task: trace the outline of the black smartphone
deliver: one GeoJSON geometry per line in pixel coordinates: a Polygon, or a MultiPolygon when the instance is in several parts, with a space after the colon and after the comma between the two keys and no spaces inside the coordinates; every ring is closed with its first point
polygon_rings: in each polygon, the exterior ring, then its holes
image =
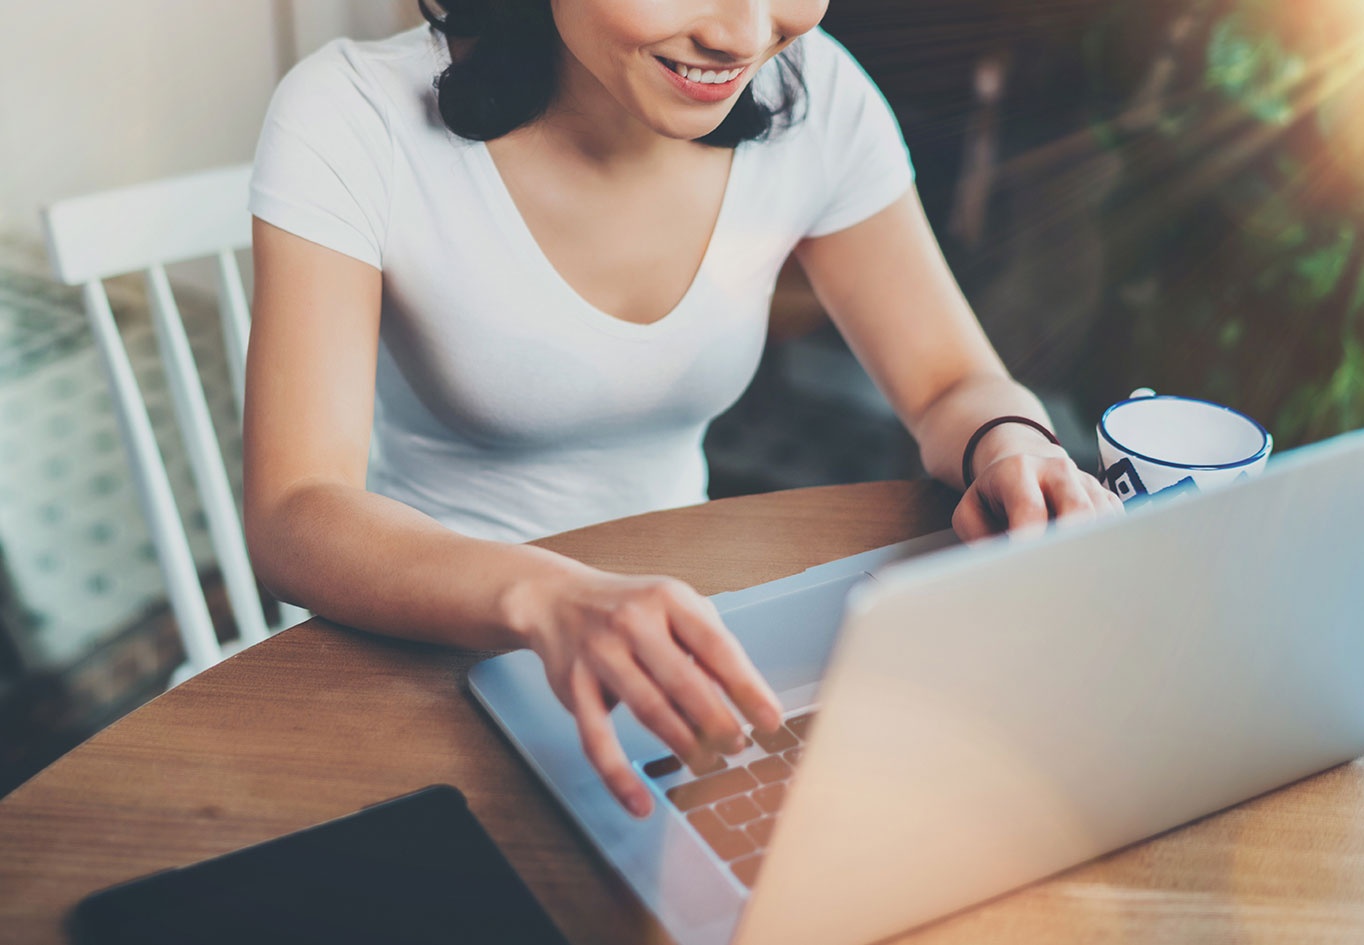
{"type": "Polygon", "coordinates": [[[70,916],[68,929],[76,945],[260,945],[270,943],[436,945],[567,945],[565,940],[470,811],[462,794],[452,786],[437,785],[366,808],[352,814],[197,864],[161,872],[97,892],[81,902],[70,916]]]}

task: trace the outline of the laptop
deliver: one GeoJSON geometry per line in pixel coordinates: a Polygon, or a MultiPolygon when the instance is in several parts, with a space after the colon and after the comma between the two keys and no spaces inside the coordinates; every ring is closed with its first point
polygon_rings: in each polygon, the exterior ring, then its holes
{"type": "Polygon", "coordinates": [[[781,736],[725,760],[725,769],[697,777],[623,709],[612,714],[626,752],[657,796],[654,814],[638,822],[618,807],[582,754],[571,717],[552,696],[536,656],[523,650],[481,663],[470,674],[473,693],[580,828],[679,945],[861,945],[920,925],[1123,846],[1364,754],[1364,488],[1363,431],[1282,455],[1261,477],[1215,492],[1152,504],[1120,518],[1057,528],[1025,541],[1006,536],[963,547],[942,534],[823,565],[790,578],[714,597],[723,617],[781,696],[787,719],[781,736]]]}

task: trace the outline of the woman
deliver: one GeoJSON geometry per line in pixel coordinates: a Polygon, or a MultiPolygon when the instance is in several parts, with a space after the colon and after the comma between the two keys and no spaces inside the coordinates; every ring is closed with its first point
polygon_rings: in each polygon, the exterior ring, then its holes
{"type": "Polygon", "coordinates": [[[947,270],[918,202],[903,141],[885,102],[843,48],[816,28],[827,0],[445,0],[432,25],[377,43],[335,42],[299,65],[279,86],[262,136],[252,191],[256,285],[245,423],[246,532],[259,577],[280,596],[335,620],[372,631],[474,648],[533,647],[559,700],[575,715],[586,754],[619,800],[637,816],[651,810],[649,795],[624,758],[606,713],[617,699],[694,768],[743,745],[744,734],[721,693],[760,731],[779,725],[779,704],[705,599],[677,580],[609,574],[517,542],[608,518],[705,500],[701,433],[746,387],[761,353],[771,292],[782,261],[794,250],[834,321],[918,441],[931,474],[966,491],[953,523],[964,538],[1113,508],[1117,502],[1053,444],[1040,403],[1007,376],[947,270]]]}

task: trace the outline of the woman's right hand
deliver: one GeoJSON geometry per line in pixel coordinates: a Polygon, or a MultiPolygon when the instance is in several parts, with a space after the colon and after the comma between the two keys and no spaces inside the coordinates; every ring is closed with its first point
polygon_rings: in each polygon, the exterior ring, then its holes
{"type": "Polygon", "coordinates": [[[584,752],[617,799],[636,816],[645,816],[653,809],[650,793],[633,771],[607,714],[617,701],[625,703],[637,719],[694,770],[713,764],[715,753],[735,753],[747,743],[740,724],[722,698],[723,692],[758,731],[774,731],[781,723],[781,704],[721,620],[713,604],[686,584],[673,578],[629,576],[582,568],[564,580],[538,585],[530,595],[534,600],[524,630],[531,648],[541,657],[552,692],[575,717],[584,752]]]}
{"type": "Polygon", "coordinates": [[[607,716],[608,707],[621,700],[682,759],[699,766],[717,750],[731,750],[741,728],[720,693],[761,729],[779,726],[779,704],[706,599],[676,579],[611,575],[545,549],[464,537],[413,509],[365,489],[381,316],[382,280],[379,269],[257,220],[253,230],[256,292],[247,378],[245,454],[246,504],[244,522],[257,574],[274,590],[348,625],[395,636],[474,648],[530,646],[542,657],[552,690],[575,716],[587,756],[622,802],[641,815],[652,807],[649,793],[630,768],[607,716]],[[373,561],[401,562],[401,566],[375,570],[373,561]]]}

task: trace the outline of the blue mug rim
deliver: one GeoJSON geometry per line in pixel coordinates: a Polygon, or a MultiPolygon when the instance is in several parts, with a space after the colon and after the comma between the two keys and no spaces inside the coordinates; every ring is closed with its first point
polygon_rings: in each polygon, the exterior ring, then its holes
{"type": "Polygon", "coordinates": [[[1200,471],[1228,470],[1251,465],[1263,459],[1271,448],[1272,438],[1266,428],[1253,418],[1231,407],[1203,399],[1178,395],[1158,394],[1139,397],[1130,397],[1112,405],[1105,410],[1098,424],[1098,434],[1116,449],[1135,458],[1157,465],[1170,468],[1200,471]],[[1248,458],[1228,463],[1206,465],[1178,463],[1146,455],[1119,443],[1108,431],[1108,418],[1112,412],[1128,404],[1154,400],[1176,400],[1203,404],[1232,414],[1248,422],[1258,430],[1263,438],[1258,450],[1248,458]]]}

